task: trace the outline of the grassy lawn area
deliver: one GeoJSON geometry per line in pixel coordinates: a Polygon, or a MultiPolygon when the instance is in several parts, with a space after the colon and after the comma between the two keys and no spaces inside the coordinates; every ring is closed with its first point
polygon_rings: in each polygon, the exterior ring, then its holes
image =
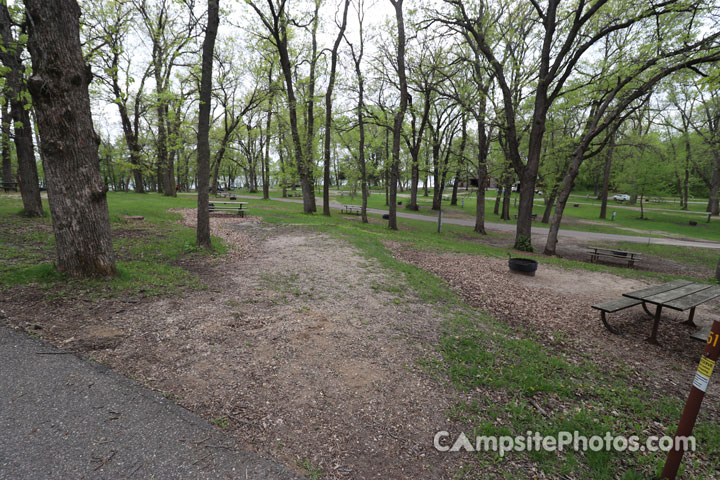
{"type": "MultiPolygon", "coordinates": [[[[648,204],[649,208],[676,209],[678,212],[666,212],[646,209],[645,215],[648,219],[641,220],[639,211],[629,209],[627,203],[609,201],[608,217],[611,217],[613,210],[617,212],[615,220],[599,219],[600,203],[592,198],[589,200],[577,199],[578,207],[571,201],[565,211],[565,218],[560,229],[650,237],[673,236],[701,240],[720,241],[720,219],[713,219],[708,223],[703,215],[683,211],[670,204],[648,204]],[[689,225],[690,221],[698,222],[695,226],[689,225]]],[[[443,201],[443,209],[444,213],[460,217],[474,218],[476,211],[476,198],[461,190],[458,199],[459,205],[451,206],[448,201],[443,201]],[[460,205],[464,198],[464,206],[460,205]]],[[[499,215],[494,215],[495,191],[488,191],[486,199],[486,222],[515,224],[514,216],[517,212],[516,201],[519,195],[513,192],[510,213],[512,219],[508,221],[501,220],[499,215]]],[[[437,217],[437,212],[431,210],[432,197],[424,197],[421,190],[418,200],[420,211],[414,213],[437,217]]],[[[384,192],[372,192],[368,200],[368,208],[387,209],[384,192]]],[[[334,195],[331,199],[343,204],[360,205],[362,200],[360,195],[349,196],[346,191],[344,196],[334,195]]],[[[544,210],[544,199],[536,196],[534,213],[541,217],[544,210]]],[[[409,200],[407,197],[397,197],[404,204],[397,210],[403,212],[409,200]]],[[[278,198],[281,191],[270,191],[271,198],[278,198]]],[[[253,194],[237,191],[243,195],[251,195],[261,197],[260,193],[253,194]]],[[[549,226],[536,221],[535,226],[549,226]]],[[[704,211],[704,207],[699,206],[696,211],[704,211]]],[[[316,195],[321,196],[320,190],[316,195]]],[[[445,195],[449,198],[450,192],[445,195]]]]}
{"type": "Polygon", "coordinates": [[[702,266],[715,269],[720,258],[720,251],[715,249],[697,248],[692,248],[667,245],[649,244],[625,242],[596,242],[597,246],[610,247],[628,251],[670,259],[693,265],[702,266]]]}
{"type": "MultiPolygon", "coordinates": [[[[184,288],[199,289],[203,287],[196,277],[177,264],[179,260],[209,254],[195,249],[195,232],[178,224],[179,214],[166,211],[171,208],[188,208],[195,204],[194,198],[168,198],[155,194],[148,194],[139,197],[131,193],[111,193],[108,197],[113,236],[113,242],[119,275],[111,280],[81,280],[66,278],[54,269],[54,239],[46,199],[44,203],[47,214],[43,219],[29,219],[21,216],[22,205],[20,200],[0,196],[0,221],[3,225],[0,236],[0,290],[19,285],[31,285],[48,291],[48,294],[65,296],[88,295],[92,297],[133,296],[155,296],[173,292],[184,288]],[[144,222],[123,219],[123,215],[144,216],[144,222]]],[[[213,238],[216,254],[222,254],[225,250],[222,239],[213,238]]]]}
{"type": "MultiPolygon", "coordinates": [[[[450,385],[458,397],[446,417],[464,426],[467,435],[522,435],[531,430],[547,435],[576,430],[585,435],[646,435],[650,425],[662,425],[664,431],[673,431],[682,411],[683,400],[639,387],[633,372],[618,358],[614,369],[603,369],[574,340],[557,331],[557,345],[548,343],[533,332],[502,322],[466,303],[443,279],[393,257],[385,242],[398,242],[416,249],[504,258],[509,250],[489,245],[463,227],[447,225],[439,235],[433,223],[402,219],[399,232],[390,231],[378,216],[372,215],[370,225],[336,215],[329,217],[302,214],[302,205],[288,202],[252,200],[249,212],[269,223],[310,228],[347,241],[394,276],[404,279],[413,296],[437,307],[443,316],[437,344],[433,346],[436,356],[421,359],[418,365],[441,385],[450,385]],[[549,400],[562,407],[563,414],[543,415],[537,404],[549,400]],[[571,352],[560,347],[560,343],[573,347],[571,352]]],[[[67,279],[56,273],[52,264],[53,240],[49,219],[29,219],[19,216],[20,201],[0,197],[0,289],[28,286],[42,289],[53,295],[82,294],[93,300],[113,296],[161,296],[181,290],[204,288],[198,278],[180,264],[181,260],[213,261],[227,249],[218,238],[213,239],[217,252],[210,254],[195,251],[195,232],[176,223],[180,216],[167,209],[194,207],[195,196],[168,198],[155,194],[110,193],[108,198],[120,275],[111,281],[67,279]],[[127,221],[122,215],[142,215],[144,222],[127,221]]],[[[659,473],[666,455],[660,453],[601,452],[537,452],[513,453],[530,461],[549,478],[635,479],[648,477],[647,472],[659,473]]],[[[694,478],[708,478],[720,468],[720,422],[703,411],[694,432],[702,459],[686,456],[685,466],[693,463],[694,478]]],[[[536,255],[541,263],[590,272],[609,272],[628,277],[664,281],[679,277],[536,255]]],[[[629,244],[627,248],[654,255],[669,255],[697,265],[714,265],[716,259],[710,252],[658,246],[629,244]]],[[[478,453],[456,474],[456,478],[483,478],[483,466],[498,468],[508,459],[492,453],[478,453]]],[[[382,196],[374,195],[370,201],[385,204],[382,196]]],[[[517,478],[518,471],[508,473],[507,478],[517,478]]]]}

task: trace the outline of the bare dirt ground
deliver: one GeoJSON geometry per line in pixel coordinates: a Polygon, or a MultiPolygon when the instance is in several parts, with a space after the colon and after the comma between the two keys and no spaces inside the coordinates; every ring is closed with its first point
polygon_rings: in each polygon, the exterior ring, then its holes
{"type": "MultiPolygon", "coordinates": [[[[599,313],[589,307],[593,304],[620,297],[623,292],[646,287],[646,282],[605,273],[565,269],[541,263],[535,277],[510,273],[506,260],[472,255],[450,254],[415,250],[390,242],[389,247],[397,258],[434,273],[444,279],[471,304],[488,311],[494,317],[531,332],[538,333],[551,348],[559,350],[571,358],[581,355],[588,357],[608,371],[622,367],[629,367],[634,373],[637,384],[644,385],[649,391],[672,396],[684,400],[688,393],[704,344],[688,337],[696,329],[679,324],[687,318],[687,312],[663,312],[658,338],[660,346],[651,345],[644,340],[649,336],[652,320],[639,306],[608,315],[610,323],[621,330],[621,335],[611,334],[601,323],[599,313]]],[[[697,308],[695,319],[697,324],[708,324],[720,316],[717,310],[718,299],[697,308]]],[[[720,397],[720,388],[708,389],[706,403],[715,405],[720,397]]],[[[711,408],[712,415],[720,415],[720,411],[711,408]]]]}
{"type": "MultiPolygon", "coordinates": [[[[426,347],[434,343],[441,316],[408,293],[401,293],[404,286],[348,245],[321,234],[290,227],[270,226],[252,218],[212,218],[212,231],[235,246],[233,252],[216,260],[192,260],[182,266],[196,272],[210,288],[159,300],[104,300],[94,303],[44,299],[43,295],[28,289],[13,292],[2,304],[10,323],[27,329],[62,347],[86,355],[144,383],[233,433],[250,448],[278,459],[302,474],[322,471],[325,478],[449,478],[458,459],[437,453],[432,446],[433,435],[447,426],[446,411],[459,396],[431,379],[416,363],[421,356],[435,354],[426,347]]],[[[184,211],[186,224],[194,227],[192,212],[184,211]]]]}

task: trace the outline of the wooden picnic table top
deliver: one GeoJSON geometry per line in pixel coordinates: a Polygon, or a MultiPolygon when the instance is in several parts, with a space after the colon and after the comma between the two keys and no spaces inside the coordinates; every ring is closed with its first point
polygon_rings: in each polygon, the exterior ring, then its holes
{"type": "Polygon", "coordinates": [[[240,205],[246,205],[249,203],[248,202],[228,201],[216,201],[212,200],[208,202],[214,204],[221,204],[240,205]]]}
{"type": "Polygon", "coordinates": [[[624,292],[623,296],[662,306],[681,311],[687,310],[720,296],[720,286],[715,286],[703,283],[696,283],[684,280],[676,280],[656,286],[625,293],[624,292]]]}
{"type": "Polygon", "coordinates": [[[596,252],[603,251],[615,253],[620,253],[633,256],[640,256],[641,254],[637,252],[633,252],[615,248],[589,246],[588,249],[596,252]]]}

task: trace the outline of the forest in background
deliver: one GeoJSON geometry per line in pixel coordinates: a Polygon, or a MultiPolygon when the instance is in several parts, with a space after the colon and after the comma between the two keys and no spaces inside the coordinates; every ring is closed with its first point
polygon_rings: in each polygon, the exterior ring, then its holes
{"type": "MultiPolygon", "coordinates": [[[[344,187],[363,193],[363,219],[370,189],[386,190],[391,228],[396,228],[397,190],[411,194],[401,208],[416,210],[423,187],[432,186],[433,209],[441,209],[445,192],[470,184],[477,190],[476,231],[484,234],[485,188],[491,185],[508,193],[514,185],[520,193],[515,248],[532,250],[531,219],[533,202],[539,191],[553,212],[545,253],[554,254],[563,212],[573,188],[589,190],[606,202],[609,192],[629,193],[632,203],[656,196],[676,196],[685,209],[693,197],[708,198],[708,212],[720,214],[720,82],[717,1],[679,0],[638,4],[624,0],[519,2],[447,0],[432,2],[344,0],[220,2],[218,33],[213,52],[209,133],[209,189],[242,187],[268,198],[270,189],[301,189],[306,213],[317,211],[315,195],[324,197],[324,214],[329,214],[329,188],[344,187]]],[[[197,154],[203,42],[208,32],[207,4],[188,0],[80,0],[81,52],[93,75],[89,85],[102,179],[110,190],[163,193],[168,196],[198,188],[197,154]]],[[[43,141],[35,128],[35,107],[27,86],[33,72],[27,51],[28,25],[25,8],[13,2],[0,7],[4,88],[3,119],[3,183],[19,178],[28,198],[34,167],[41,186],[45,184],[44,160],[32,150],[43,141]]]]}

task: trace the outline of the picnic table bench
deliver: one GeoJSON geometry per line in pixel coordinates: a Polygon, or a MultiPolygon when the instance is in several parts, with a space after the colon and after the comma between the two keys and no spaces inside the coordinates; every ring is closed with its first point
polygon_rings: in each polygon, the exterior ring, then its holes
{"type": "Polygon", "coordinates": [[[639,253],[626,251],[617,249],[598,247],[588,247],[588,251],[590,254],[590,263],[597,263],[600,257],[607,257],[625,260],[628,268],[633,267],[636,261],[640,259],[641,255],[639,253]]]}
{"type": "MultiPolygon", "coordinates": [[[[537,213],[532,213],[531,215],[531,219],[536,222],[538,215],[537,213]]],[[[514,218],[516,219],[518,218],[518,214],[514,214],[514,218]]]]}
{"type": "MultiPolygon", "coordinates": [[[[715,298],[720,296],[720,286],[715,286],[703,283],[696,283],[685,280],[675,280],[664,284],[624,293],[620,299],[613,300],[592,306],[592,308],[601,311],[601,320],[608,330],[615,334],[619,333],[617,329],[611,326],[607,321],[606,314],[616,312],[641,303],[646,313],[654,318],[651,334],[647,341],[657,345],[657,335],[662,309],[666,307],[678,311],[690,310],[689,317],[683,324],[695,327],[694,318],[696,307],[715,298]],[[647,304],[657,305],[654,314],[647,308],[647,304]]],[[[694,338],[699,338],[700,333],[696,332],[690,335],[694,338]]]]}
{"type": "Polygon", "coordinates": [[[0,182],[0,186],[3,190],[7,192],[10,191],[17,191],[18,187],[18,183],[16,182],[0,182]]]}
{"type": "Polygon", "coordinates": [[[362,207],[358,205],[343,205],[342,210],[341,208],[341,213],[354,214],[360,215],[362,211],[362,207]]]}
{"type": "Polygon", "coordinates": [[[225,201],[214,201],[209,203],[209,213],[220,211],[235,211],[240,217],[244,217],[245,213],[248,210],[245,206],[249,204],[247,202],[225,201]]]}

